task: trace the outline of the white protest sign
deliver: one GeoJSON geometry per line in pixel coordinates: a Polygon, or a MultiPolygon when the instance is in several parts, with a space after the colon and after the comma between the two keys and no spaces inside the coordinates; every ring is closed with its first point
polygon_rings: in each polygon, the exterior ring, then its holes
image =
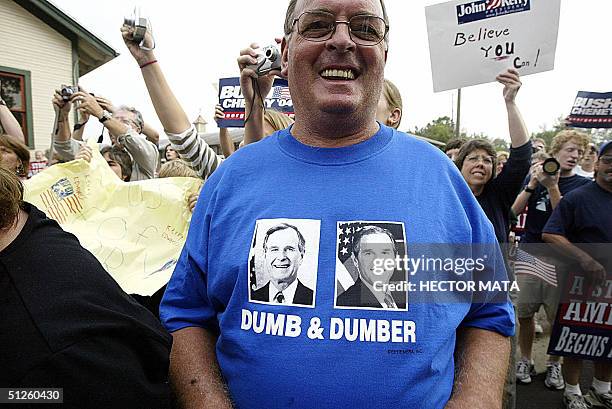
{"type": "Polygon", "coordinates": [[[473,1],[455,0],[426,7],[426,15],[433,82],[435,92],[495,81],[496,76],[511,67],[516,68],[522,76],[545,71],[553,69],[558,30],[560,9],[560,0],[479,0],[473,1]]]}

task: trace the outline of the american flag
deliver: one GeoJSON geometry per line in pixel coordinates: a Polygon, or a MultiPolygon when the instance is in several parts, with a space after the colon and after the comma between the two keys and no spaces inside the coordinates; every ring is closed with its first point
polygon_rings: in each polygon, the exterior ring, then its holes
{"type": "Polygon", "coordinates": [[[514,264],[515,274],[529,274],[535,276],[556,287],[557,285],[557,276],[555,266],[552,264],[547,263],[528,253],[518,248],[516,255],[516,259],[514,264]]]}
{"type": "Polygon", "coordinates": [[[359,230],[363,229],[364,223],[356,222],[352,222],[348,223],[340,223],[338,227],[337,258],[336,268],[338,285],[338,295],[354,284],[358,277],[358,272],[351,257],[353,246],[353,240],[354,236],[359,230]]]}
{"type": "Polygon", "coordinates": [[[291,97],[290,92],[288,87],[280,86],[275,86],[273,89],[273,93],[272,97],[278,99],[287,100],[291,99],[291,97]]]}

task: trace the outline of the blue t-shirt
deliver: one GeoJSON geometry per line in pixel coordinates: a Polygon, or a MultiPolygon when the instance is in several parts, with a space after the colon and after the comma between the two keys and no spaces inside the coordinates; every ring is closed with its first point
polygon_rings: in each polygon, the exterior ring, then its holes
{"type": "MultiPolygon", "coordinates": [[[[303,145],[287,129],[237,151],[215,171],[205,185],[193,215],[189,234],[178,264],[169,283],[160,308],[161,319],[170,332],[193,326],[219,331],[216,352],[221,371],[237,408],[314,408],[363,407],[443,408],[450,396],[454,378],[453,355],[458,327],[465,326],[483,328],[508,336],[514,333],[514,313],[505,293],[502,302],[468,302],[457,302],[438,293],[414,295],[406,290],[392,293],[391,301],[375,297],[365,283],[359,289],[368,293],[367,304],[347,306],[337,302],[337,297],[356,282],[355,268],[364,258],[354,257],[355,241],[360,241],[360,252],[366,254],[367,239],[353,239],[376,226],[380,241],[393,236],[396,255],[417,254],[419,244],[442,243],[455,246],[473,243],[492,244],[496,248],[480,276],[492,280],[506,280],[506,274],[491,224],[456,168],[441,151],[427,143],[382,125],[378,133],[363,143],[341,148],[320,148],[303,145]],[[273,276],[285,274],[298,265],[297,278],[284,292],[281,305],[273,276]]],[[[421,280],[436,280],[435,273],[416,273],[421,280]]]]}

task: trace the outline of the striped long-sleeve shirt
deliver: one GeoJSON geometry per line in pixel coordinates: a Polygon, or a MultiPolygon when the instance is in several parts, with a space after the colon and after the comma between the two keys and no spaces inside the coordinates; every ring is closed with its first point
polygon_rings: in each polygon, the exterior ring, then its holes
{"type": "Polygon", "coordinates": [[[215,152],[203,139],[198,136],[195,126],[192,126],[182,133],[176,134],[166,132],[172,147],[186,163],[198,173],[202,179],[207,179],[210,174],[217,169],[224,158],[218,156],[215,152]]]}

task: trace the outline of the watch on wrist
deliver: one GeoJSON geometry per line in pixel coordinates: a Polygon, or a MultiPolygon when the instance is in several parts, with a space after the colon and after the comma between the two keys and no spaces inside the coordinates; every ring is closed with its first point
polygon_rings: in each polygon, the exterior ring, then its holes
{"type": "Polygon", "coordinates": [[[535,191],[535,189],[529,188],[527,185],[524,189],[524,191],[530,193],[534,193],[535,191]]]}
{"type": "Polygon", "coordinates": [[[108,120],[112,118],[112,114],[108,111],[107,110],[103,110],[102,115],[99,119],[99,122],[103,123],[108,120]]]}

